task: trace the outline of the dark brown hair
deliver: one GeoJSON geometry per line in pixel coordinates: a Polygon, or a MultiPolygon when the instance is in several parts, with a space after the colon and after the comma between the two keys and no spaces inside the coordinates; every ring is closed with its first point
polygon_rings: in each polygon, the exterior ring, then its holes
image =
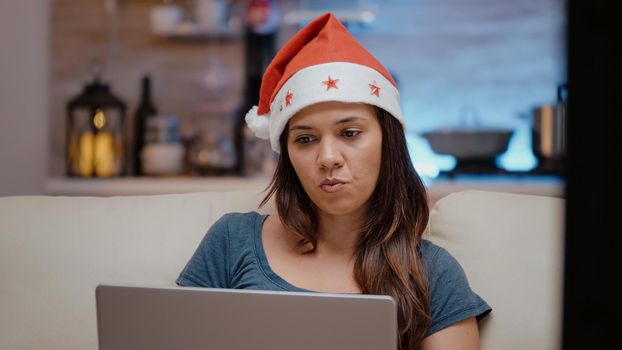
{"type": "MultiPolygon", "coordinates": [[[[407,146],[403,127],[399,121],[383,109],[376,108],[376,114],[382,130],[381,166],[377,184],[369,200],[368,216],[363,225],[354,268],[354,277],[364,294],[389,295],[395,299],[398,307],[398,335],[399,349],[418,349],[428,329],[430,322],[429,300],[427,282],[422,264],[419,247],[422,235],[428,222],[429,210],[426,190],[411,161],[407,146]]],[[[278,213],[286,228],[301,236],[301,244],[310,244],[314,250],[317,242],[318,216],[315,206],[304,190],[289,159],[287,146],[288,132],[287,126],[280,137],[281,152],[273,178],[268,188],[268,192],[260,206],[265,205],[273,195],[278,213]]]]}

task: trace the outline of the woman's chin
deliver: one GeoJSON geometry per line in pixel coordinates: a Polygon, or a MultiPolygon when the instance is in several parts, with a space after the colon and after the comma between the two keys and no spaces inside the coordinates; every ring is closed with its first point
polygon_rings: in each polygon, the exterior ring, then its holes
{"type": "Polygon", "coordinates": [[[327,202],[329,201],[322,203],[315,203],[317,208],[322,212],[326,214],[334,216],[338,216],[351,215],[359,212],[363,205],[357,205],[352,203],[348,201],[337,201],[327,202]]]}

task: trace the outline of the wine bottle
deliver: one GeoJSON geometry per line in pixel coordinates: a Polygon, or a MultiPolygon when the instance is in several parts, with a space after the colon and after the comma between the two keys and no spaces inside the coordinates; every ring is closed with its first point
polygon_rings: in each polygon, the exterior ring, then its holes
{"type": "Polygon", "coordinates": [[[263,73],[276,53],[276,42],[280,20],[280,12],[273,0],[252,0],[246,4],[246,18],[244,39],[245,53],[245,72],[243,101],[237,114],[237,118],[234,128],[234,135],[236,155],[236,161],[235,172],[240,175],[250,175],[255,171],[248,165],[261,163],[262,159],[251,159],[254,155],[250,153],[250,148],[257,143],[252,133],[247,127],[244,118],[246,114],[253,106],[258,104],[259,94],[263,73]]]}
{"type": "Polygon", "coordinates": [[[141,99],[134,116],[134,137],[133,158],[134,174],[139,177],[143,174],[142,169],[141,152],[145,144],[145,135],[147,120],[157,114],[157,110],[152,100],[151,93],[151,80],[148,74],[142,77],[141,92],[141,99]]]}

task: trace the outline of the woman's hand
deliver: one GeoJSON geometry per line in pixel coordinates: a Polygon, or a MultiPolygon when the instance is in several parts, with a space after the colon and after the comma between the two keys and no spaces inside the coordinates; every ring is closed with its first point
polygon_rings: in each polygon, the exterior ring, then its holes
{"type": "Polygon", "coordinates": [[[474,317],[471,317],[450,326],[425,338],[422,344],[422,350],[476,350],[480,349],[479,338],[479,332],[477,323],[474,317]]]}

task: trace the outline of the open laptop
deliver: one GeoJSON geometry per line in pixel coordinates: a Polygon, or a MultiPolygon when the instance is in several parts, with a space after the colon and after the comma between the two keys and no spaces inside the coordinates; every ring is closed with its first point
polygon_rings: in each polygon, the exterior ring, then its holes
{"type": "Polygon", "coordinates": [[[388,296],[239,290],[179,287],[158,287],[115,285],[99,285],[96,289],[97,317],[99,350],[149,349],[154,350],[174,349],[193,350],[265,349],[276,350],[324,350],[337,349],[376,350],[397,349],[397,309],[394,300],[388,296]]]}

